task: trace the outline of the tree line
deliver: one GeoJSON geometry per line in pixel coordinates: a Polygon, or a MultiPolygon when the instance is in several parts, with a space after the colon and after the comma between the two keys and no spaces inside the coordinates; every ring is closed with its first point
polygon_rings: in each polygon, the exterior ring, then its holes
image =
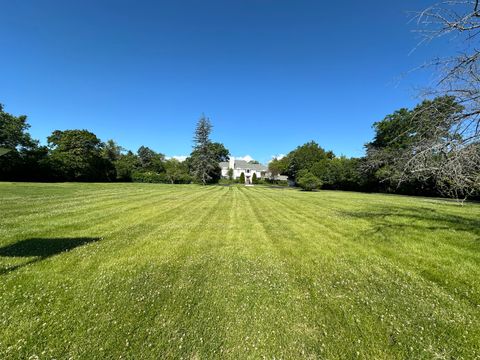
{"type": "Polygon", "coordinates": [[[448,165],[454,161],[450,158],[459,154],[442,151],[444,143],[463,142],[462,135],[456,131],[455,125],[458,118],[466,109],[452,96],[446,95],[429,100],[425,100],[412,109],[402,108],[387,116],[382,120],[373,124],[375,132],[374,138],[365,145],[366,155],[360,158],[337,157],[332,151],[327,151],[313,141],[298,147],[283,158],[271,160],[269,167],[270,173],[288,175],[290,179],[306,190],[322,188],[327,189],[398,193],[415,195],[444,196],[461,199],[480,196],[480,141],[470,142],[462,149],[461,159],[456,159],[456,168],[447,172],[448,165]],[[438,149],[422,156],[423,162],[418,161],[419,152],[432,144],[439,144],[438,149]]]}
{"type": "MultiPolygon", "coordinates": [[[[314,141],[299,146],[281,159],[273,159],[269,164],[270,176],[287,175],[292,183],[307,190],[324,189],[398,193],[417,195],[438,195],[455,197],[478,196],[480,192],[480,163],[474,161],[470,169],[463,169],[464,179],[463,183],[455,182],[453,178],[457,173],[448,176],[444,172],[427,174],[421,171],[410,170],[407,165],[412,155],[412,149],[422,143],[450,141],[450,136],[454,136],[460,141],[459,134],[451,134],[452,122],[466,109],[452,96],[444,96],[429,100],[425,100],[412,109],[402,108],[388,115],[382,120],[373,124],[375,132],[374,138],[365,145],[366,155],[360,158],[337,156],[331,151],[327,151],[314,141]],[[436,131],[423,131],[435,127],[436,131]]],[[[209,140],[212,127],[210,120],[202,115],[195,130],[193,151],[183,163],[142,145],[135,153],[124,149],[113,140],[103,142],[89,130],[56,130],[48,137],[46,146],[40,145],[38,140],[32,139],[28,131],[29,127],[26,116],[15,116],[6,112],[0,104],[0,147],[4,153],[0,158],[0,180],[21,181],[34,181],[149,182],[178,184],[195,182],[204,184],[217,183],[221,177],[220,162],[228,161],[230,154],[225,145],[209,140]]],[[[441,153],[435,153],[424,165],[441,167],[445,156],[441,153]]],[[[480,154],[480,144],[476,141],[470,145],[470,152],[480,154]]]]}
{"type": "Polygon", "coordinates": [[[109,182],[113,181],[128,182],[152,182],[178,184],[195,182],[214,183],[220,179],[221,173],[219,162],[228,160],[230,154],[223,144],[210,141],[209,137],[211,129],[210,121],[204,117],[199,120],[195,134],[195,146],[189,157],[183,163],[173,158],[167,159],[164,154],[156,152],[149,147],[141,146],[135,153],[122,147],[113,140],[102,142],[92,131],[76,129],[60,131],[55,129],[47,139],[47,145],[40,145],[39,141],[32,138],[28,131],[30,126],[25,115],[16,116],[6,112],[0,103],[0,181],[66,181],[109,182]],[[202,138],[196,135],[205,130],[202,138]]]}

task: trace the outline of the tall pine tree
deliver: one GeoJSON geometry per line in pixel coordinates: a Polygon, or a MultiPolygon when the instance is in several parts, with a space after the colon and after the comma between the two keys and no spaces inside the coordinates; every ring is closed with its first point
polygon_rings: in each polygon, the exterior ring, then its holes
{"type": "Polygon", "coordinates": [[[208,183],[213,178],[210,174],[218,165],[214,152],[212,151],[211,142],[209,137],[211,132],[212,126],[210,120],[203,115],[199,120],[197,124],[194,136],[194,143],[192,155],[196,155],[191,157],[191,164],[192,172],[195,178],[204,185],[208,183]]]}

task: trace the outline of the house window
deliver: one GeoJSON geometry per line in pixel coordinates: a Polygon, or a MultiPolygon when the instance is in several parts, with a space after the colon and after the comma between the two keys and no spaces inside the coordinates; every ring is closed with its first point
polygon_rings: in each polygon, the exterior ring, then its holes
{"type": "Polygon", "coordinates": [[[250,169],[248,169],[247,168],[246,173],[250,173],[250,169]]]}

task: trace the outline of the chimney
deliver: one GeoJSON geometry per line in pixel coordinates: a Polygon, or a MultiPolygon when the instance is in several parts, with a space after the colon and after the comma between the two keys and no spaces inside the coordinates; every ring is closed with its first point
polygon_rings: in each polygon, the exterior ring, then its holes
{"type": "Polygon", "coordinates": [[[233,156],[232,155],[229,159],[229,169],[234,169],[234,165],[235,161],[233,156]]]}

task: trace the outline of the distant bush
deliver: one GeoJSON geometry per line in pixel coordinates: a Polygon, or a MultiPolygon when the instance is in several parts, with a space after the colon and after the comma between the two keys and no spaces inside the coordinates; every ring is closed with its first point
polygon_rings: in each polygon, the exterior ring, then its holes
{"type": "Polygon", "coordinates": [[[253,173],[252,179],[252,183],[254,184],[258,184],[259,183],[258,180],[256,173],[253,173]]]}
{"type": "Polygon", "coordinates": [[[170,182],[166,179],[165,173],[145,172],[134,172],[132,175],[132,181],[134,182],[147,183],[166,183],[170,182]]]}
{"type": "Polygon", "coordinates": [[[266,184],[266,181],[263,179],[259,177],[257,177],[257,179],[255,183],[256,184],[266,184]]]}
{"type": "Polygon", "coordinates": [[[288,181],[284,180],[276,180],[268,179],[268,178],[263,180],[265,184],[275,185],[282,186],[289,186],[289,185],[288,181]]]}
{"type": "Polygon", "coordinates": [[[245,183],[245,174],[242,172],[239,178],[239,183],[245,183]]]}
{"type": "Polygon", "coordinates": [[[307,171],[299,171],[299,176],[297,180],[297,184],[304,190],[306,191],[310,191],[318,189],[322,186],[322,183],[320,179],[311,173],[307,171]]]}

